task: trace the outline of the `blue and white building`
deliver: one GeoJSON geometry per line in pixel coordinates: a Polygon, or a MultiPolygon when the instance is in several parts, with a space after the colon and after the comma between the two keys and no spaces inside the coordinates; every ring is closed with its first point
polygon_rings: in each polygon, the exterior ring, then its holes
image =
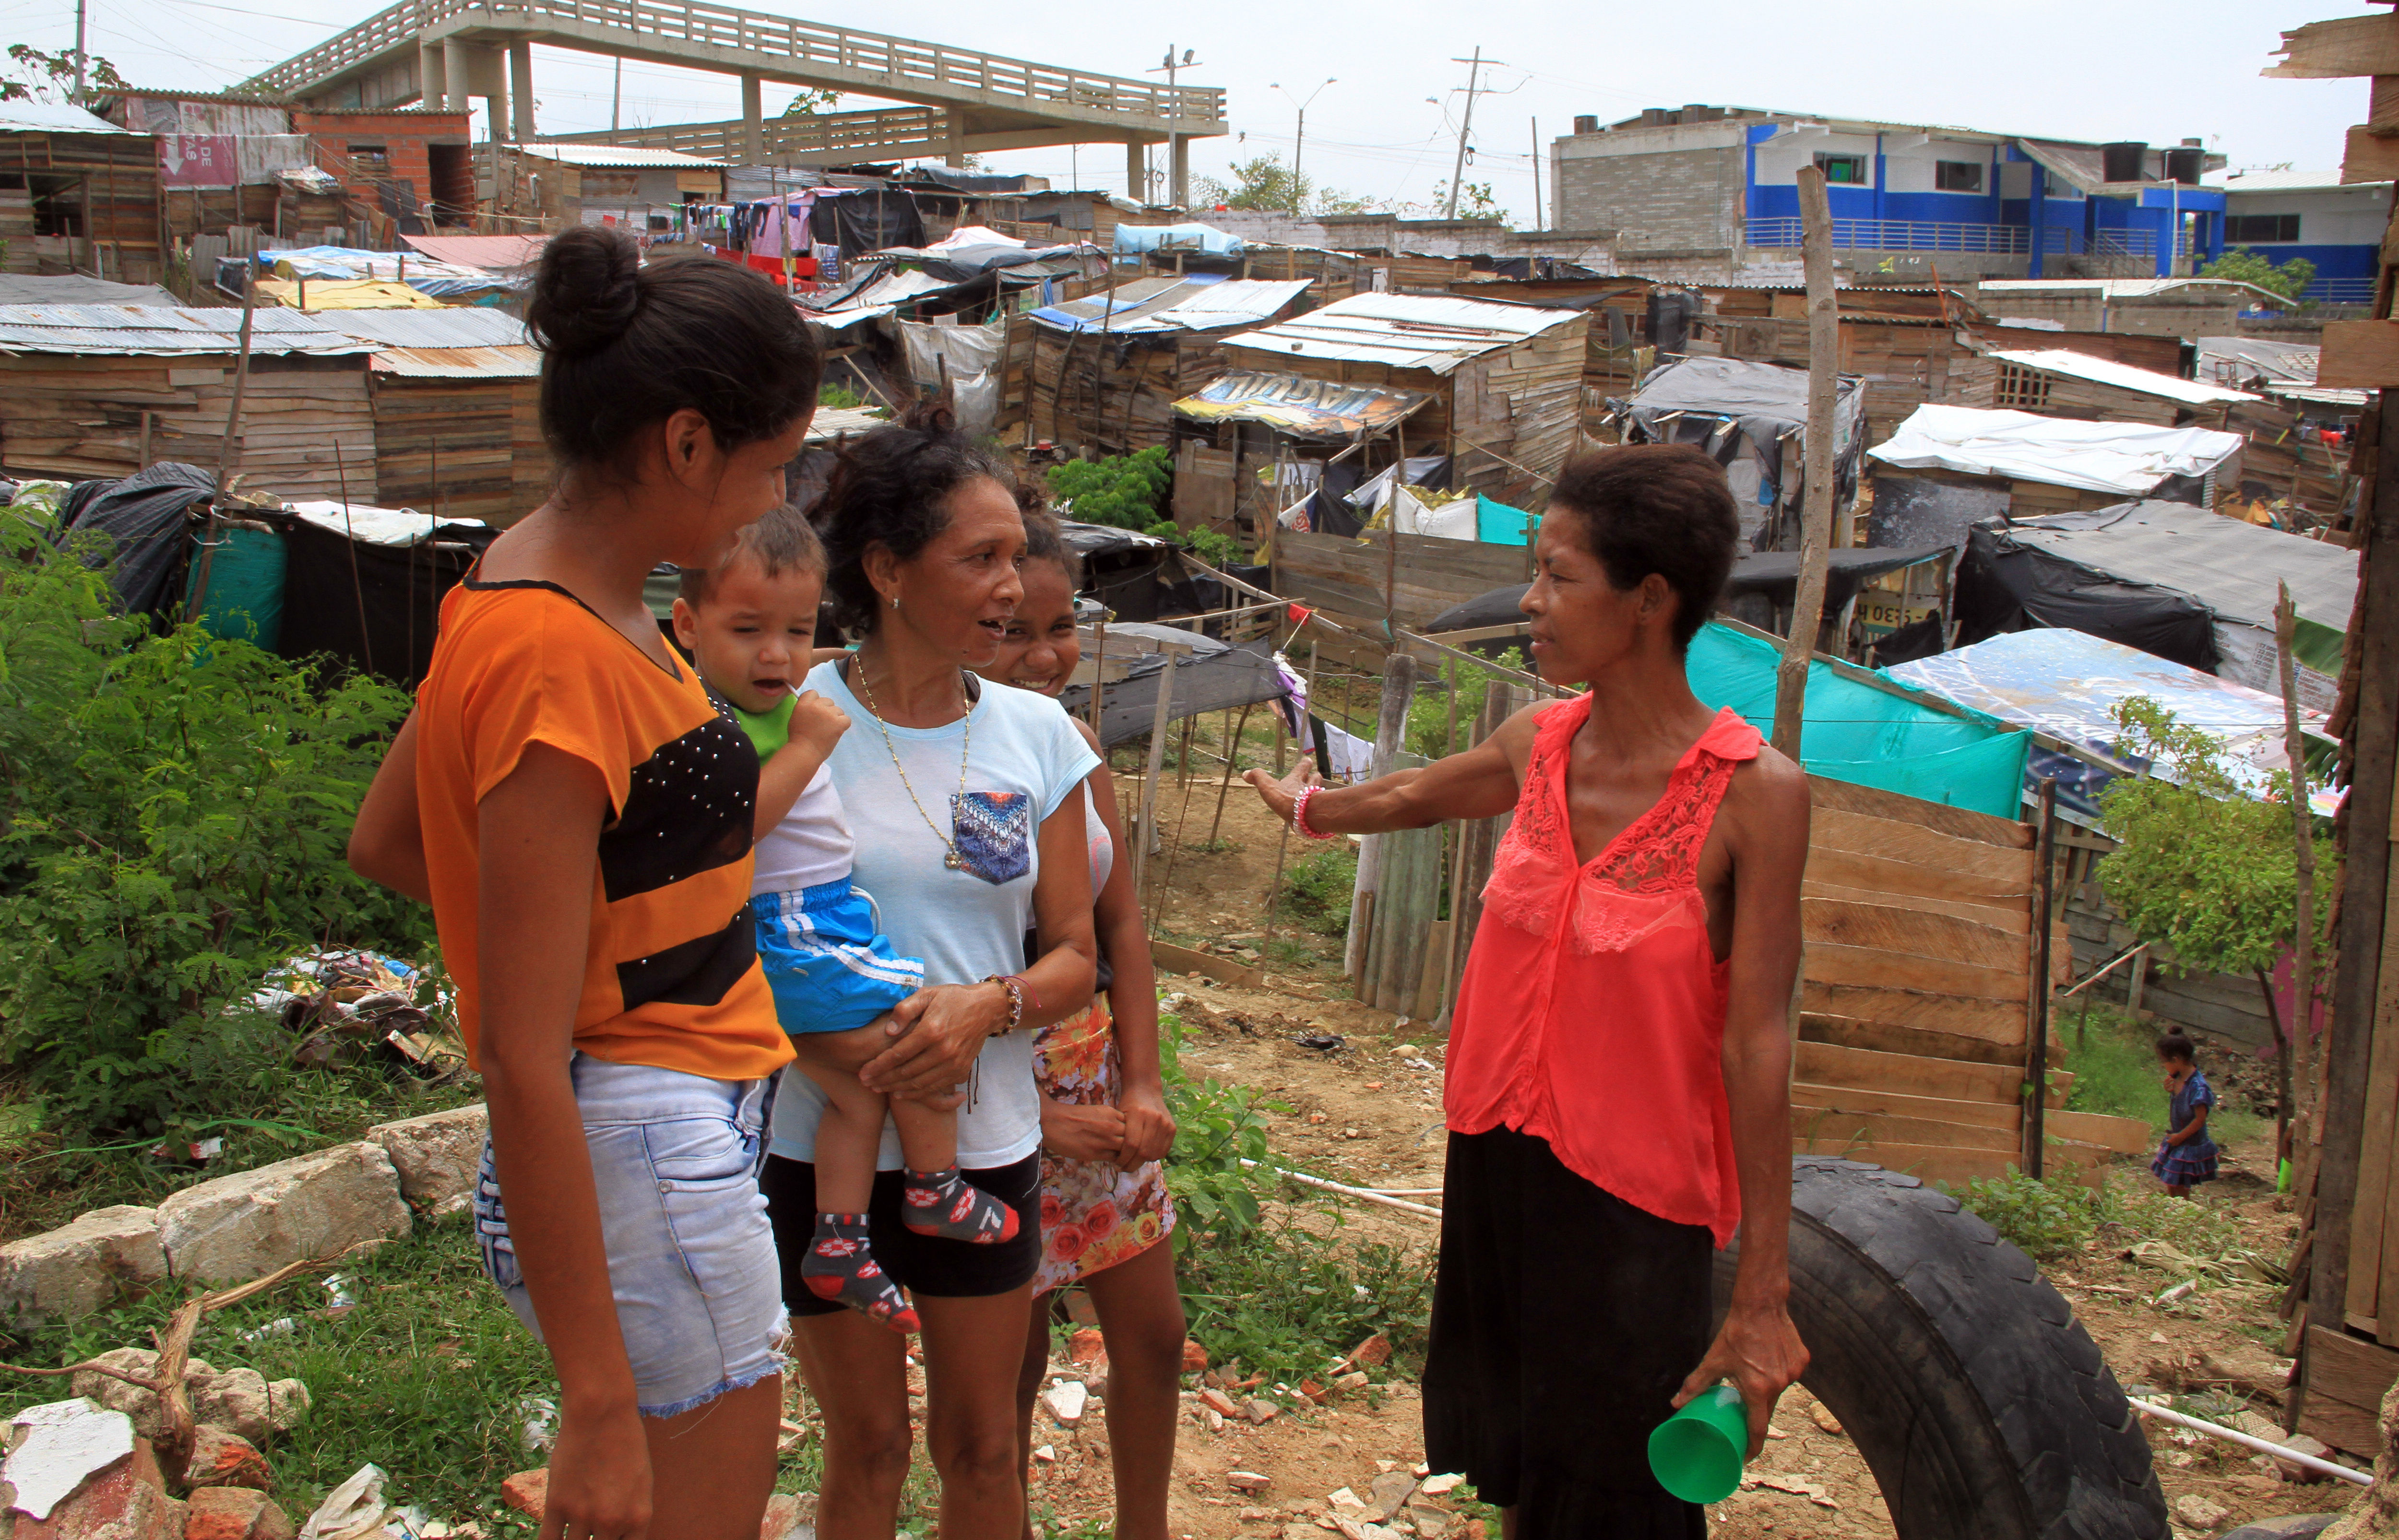
{"type": "Polygon", "coordinates": [[[1587,116],[1552,146],[1552,228],[1614,231],[1619,263],[1638,272],[1645,263],[1728,256],[1739,266],[1791,260],[1800,243],[1796,173],[1809,163],[1824,169],[1842,266],[1945,277],[2168,277],[2189,272],[2222,250],[2227,192],[2202,183],[2202,173],[2225,163],[2193,139],[2165,149],[2135,142],[2097,143],[1693,103],[1606,125],[1587,116]]]}
{"type": "Polygon", "coordinates": [[[2317,275],[2303,298],[2323,303],[2363,304],[2371,302],[2379,264],[2379,248],[2391,215],[2393,183],[2387,182],[2343,183],[2338,171],[2271,170],[2244,171],[2224,177],[2226,248],[2245,248],[2278,263],[2298,257],[2314,263],[2317,275]]]}

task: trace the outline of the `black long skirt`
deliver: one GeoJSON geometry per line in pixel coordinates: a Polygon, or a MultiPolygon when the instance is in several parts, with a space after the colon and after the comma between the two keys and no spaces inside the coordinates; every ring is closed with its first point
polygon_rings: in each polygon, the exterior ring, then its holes
{"type": "Polygon", "coordinates": [[[1505,1128],[1448,1138],[1440,1260],[1423,1389],[1428,1460],[1433,1471],[1464,1473],[1483,1501],[1517,1510],[1514,1540],[1705,1540],[1704,1510],[1666,1493],[1647,1469],[1647,1437],[1672,1411],[1671,1398],[1705,1353],[1710,1339],[1712,1237],[1708,1228],[1674,1223],[1640,1210],[1565,1168],[1545,1141],[1505,1128]]]}

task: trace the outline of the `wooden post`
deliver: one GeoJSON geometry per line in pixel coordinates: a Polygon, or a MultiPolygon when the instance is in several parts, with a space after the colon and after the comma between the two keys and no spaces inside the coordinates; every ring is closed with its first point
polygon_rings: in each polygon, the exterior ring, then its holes
{"type": "Polygon", "coordinates": [[[2127,992],[2127,1012],[2137,1026],[2142,1005],[2149,962],[2149,950],[2144,945],[2130,966],[2127,992]]]}
{"type": "Polygon", "coordinates": [[[138,469],[146,469],[151,463],[151,452],[155,415],[153,412],[146,410],[142,412],[138,452],[138,469]]]}
{"type": "Polygon", "coordinates": [[[1134,841],[1134,876],[1137,897],[1146,874],[1148,854],[1158,844],[1155,824],[1158,784],[1162,773],[1162,760],[1170,722],[1170,706],[1174,668],[1174,653],[1167,651],[1159,678],[1158,693],[1144,778],[1139,833],[1134,841]]]}
{"type": "Polygon", "coordinates": [[[239,332],[236,375],[220,456],[215,497],[221,501],[239,466],[238,439],[243,401],[251,351],[252,327],[255,306],[256,264],[253,257],[246,274],[243,312],[239,332]]]}
{"type": "Polygon", "coordinates": [[[1220,780],[1220,790],[1207,842],[1208,846],[1213,849],[1219,832],[1227,795],[1237,773],[1238,750],[1254,702],[1245,702],[1241,709],[1238,724],[1233,731],[1231,745],[1227,749],[1225,769],[1220,780]]]}
{"type": "Polygon", "coordinates": [[[2287,582],[2280,583],[2276,624],[2279,675],[2284,706],[2286,753],[2290,763],[2289,798],[2294,826],[2296,877],[2294,963],[2294,1008],[2290,1023],[2293,1086],[2297,1088],[2297,1119],[2293,1150],[2295,1171],[2301,1163],[2301,1152],[2314,1146],[2310,1134],[2316,1104],[2309,1035],[2313,991],[2315,858],[2311,810],[2308,799],[2305,745],[2298,711],[2294,652],[2297,616],[2287,582]]]}
{"type": "Polygon", "coordinates": [[[1101,725],[1106,623],[1104,615],[1094,625],[1093,676],[1091,694],[1088,708],[1088,722],[1096,735],[1101,725]]]}
{"type": "Polygon", "coordinates": [[[2034,926],[2032,952],[2035,973],[2028,989],[2026,1080],[2028,1100],[2023,1116],[2024,1172],[2039,1180],[2043,1174],[2053,931],[2055,778],[2043,777],[2040,788],[2033,912],[2034,926]]]}
{"type": "MultiPolygon", "coordinates": [[[[1387,774],[1403,745],[1408,708],[1413,698],[1417,665],[1413,655],[1396,650],[1387,658],[1369,777],[1387,774]]],[[[1361,976],[1371,933],[1374,899],[1382,862],[1382,836],[1369,836],[1362,842],[1353,893],[1352,914],[1345,954],[1344,974],[1358,980],[1362,1000],[1372,982],[1361,976]]]]}
{"type": "Polygon", "coordinates": [[[1795,762],[1800,758],[1807,678],[1820,626],[1825,589],[1834,501],[1832,438],[1836,421],[1838,321],[1831,250],[1831,223],[1823,172],[1813,165],[1800,167],[1797,176],[1809,324],[1809,391],[1805,445],[1801,554],[1793,611],[1777,678],[1772,744],[1795,762]]]}

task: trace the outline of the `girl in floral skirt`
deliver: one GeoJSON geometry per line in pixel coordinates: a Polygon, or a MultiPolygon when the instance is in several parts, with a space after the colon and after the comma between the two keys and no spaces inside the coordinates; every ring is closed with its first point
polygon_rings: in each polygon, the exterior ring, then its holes
{"type": "MultiPolygon", "coordinates": [[[[1166,1109],[1160,1071],[1156,986],[1145,927],[1127,871],[1113,785],[1105,763],[1087,778],[1087,811],[1101,958],[1099,993],[1089,1009],[1041,1031],[1033,1064],[1042,1092],[1041,1256],[1020,1385],[1021,1457],[1029,1468],[1033,1411],[1049,1358],[1050,1309],[1057,1290],[1078,1284],[1088,1290],[1098,1316],[1109,1364],[1105,1400],[1116,1498],[1118,1540],[1164,1540],[1186,1326],[1168,1239],[1175,1220],[1160,1161],[1176,1131],[1166,1109]]],[[[1028,507],[1022,598],[996,662],[981,671],[996,682],[1055,696],[1064,688],[1079,658],[1073,613],[1078,563],[1046,514],[1028,507]]]]}

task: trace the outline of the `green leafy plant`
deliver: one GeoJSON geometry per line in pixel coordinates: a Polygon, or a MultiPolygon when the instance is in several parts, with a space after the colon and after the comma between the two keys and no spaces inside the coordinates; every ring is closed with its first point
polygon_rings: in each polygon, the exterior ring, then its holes
{"type": "Polygon", "coordinates": [[[1356,849],[1347,839],[1332,843],[1291,868],[1278,907],[1282,913],[1304,924],[1309,929],[1322,935],[1338,936],[1348,933],[1357,867],[1356,849]]]}
{"type": "MultiPolygon", "coordinates": [[[[2103,830],[2120,844],[2097,867],[2102,890],[2137,938],[2170,946],[2179,967],[2257,978],[2270,1019],[2277,1011],[2267,976],[2297,935],[2297,854],[2292,836],[2287,771],[2270,776],[2267,800],[2249,796],[2222,763],[2223,741],[2185,724],[2149,697],[2135,696],[2117,706],[2118,753],[2148,762],[2154,773],[2114,781],[2100,800],[2103,830]]],[[[2291,1112],[2287,1024],[2277,1022],[2277,1048],[2284,1082],[2277,1121],[2286,1123],[2291,1112]]],[[[2318,840],[2318,869],[2331,869],[2330,843],[2318,840]]]]}
{"type": "MultiPolygon", "coordinates": [[[[1410,703],[1405,741],[1409,750],[1430,761],[1449,753],[1450,700],[1447,693],[1420,695],[1410,703]]],[[[1460,661],[1456,664],[1457,718],[1461,747],[1473,721],[1482,709],[1494,675],[1490,670],[1460,661]]],[[[1493,660],[1498,666],[1523,671],[1526,666],[1522,650],[1511,646],[1493,660]]]]}
{"type": "Polygon", "coordinates": [[[1246,1089],[1187,1074],[1181,1066],[1182,1022],[1169,1012],[1160,1017],[1160,1057],[1169,1109],[1177,1125],[1176,1138],[1166,1165],[1167,1180],[1178,1209],[1177,1254],[1186,1256],[1205,1244],[1224,1241],[1245,1234],[1258,1223],[1262,1212],[1258,1196],[1264,1179],[1241,1161],[1265,1162],[1268,1155],[1266,1124],[1256,1099],[1246,1089]]]}
{"type": "Polygon", "coordinates": [[[1161,520],[1164,504],[1172,490],[1173,474],[1170,453],[1161,444],[1124,456],[1111,456],[1091,461],[1069,460],[1049,470],[1050,492],[1077,520],[1145,532],[1161,520]]]}
{"type": "MultiPolygon", "coordinates": [[[[8,61],[0,76],[0,101],[65,101],[72,96],[77,55],[69,47],[48,52],[20,43],[9,45],[5,53],[8,61]]],[[[125,90],[129,85],[108,60],[86,53],[83,57],[86,90],[125,90]]]]}
{"type": "Polygon", "coordinates": [[[1196,197],[1201,207],[1243,210],[1329,214],[1362,213],[1373,206],[1373,199],[1349,196],[1324,187],[1281,162],[1279,155],[1267,154],[1230,166],[1230,182],[1203,176],[1194,180],[1196,197]]]}
{"type": "MultiPolygon", "coordinates": [[[[1493,182],[1475,182],[1461,180],[1458,185],[1457,218],[1499,220],[1505,218],[1506,212],[1496,197],[1493,182]]],[[[1436,183],[1425,208],[1429,213],[1446,213],[1449,186],[1446,181],[1436,183]]]]}
{"type": "Polygon", "coordinates": [[[2318,268],[2311,260],[2294,257],[2279,264],[2245,247],[2233,248],[2202,268],[2198,276],[2252,283],[2297,304],[2313,281],[2318,268]]]}
{"type": "Polygon", "coordinates": [[[0,1056],[41,1098],[52,1127],[103,1135],[155,1134],[256,1106],[289,1071],[291,1042],[276,1020],[245,1004],[270,968],[306,947],[370,943],[408,953],[431,939],[428,913],[354,876],[344,860],[348,829],[388,736],[409,707],[404,693],[363,675],[332,683],[314,670],[185,625],[162,635],[111,613],[102,574],[15,527],[0,529],[10,560],[0,561],[0,1056]]]}

